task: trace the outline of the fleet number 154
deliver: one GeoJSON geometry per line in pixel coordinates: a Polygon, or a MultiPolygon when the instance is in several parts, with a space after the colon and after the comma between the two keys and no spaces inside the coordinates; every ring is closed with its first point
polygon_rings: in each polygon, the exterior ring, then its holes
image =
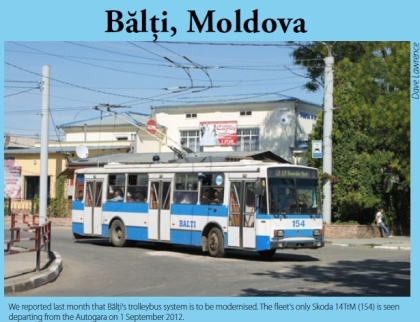
{"type": "Polygon", "coordinates": [[[292,223],[293,227],[296,228],[301,227],[305,227],[305,221],[303,220],[293,220],[292,223]]]}

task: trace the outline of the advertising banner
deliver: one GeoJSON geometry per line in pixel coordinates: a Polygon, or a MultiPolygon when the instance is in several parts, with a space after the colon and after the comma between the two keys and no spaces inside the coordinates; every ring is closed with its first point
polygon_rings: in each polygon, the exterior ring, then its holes
{"type": "Polygon", "coordinates": [[[237,121],[215,121],[211,122],[200,122],[200,146],[236,146],[237,138],[237,121]]]}
{"type": "Polygon", "coordinates": [[[6,196],[11,198],[12,200],[16,200],[20,199],[21,191],[21,166],[15,166],[15,158],[5,158],[4,161],[4,192],[6,196]]]}

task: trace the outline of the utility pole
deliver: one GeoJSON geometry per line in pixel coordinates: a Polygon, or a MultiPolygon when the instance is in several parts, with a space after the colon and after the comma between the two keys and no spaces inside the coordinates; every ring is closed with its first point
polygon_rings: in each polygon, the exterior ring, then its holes
{"type": "Polygon", "coordinates": [[[50,78],[50,66],[44,65],[42,68],[42,82],[41,87],[42,95],[41,118],[41,139],[40,162],[40,178],[39,201],[39,224],[42,225],[46,223],[47,211],[48,185],[48,153],[49,137],[48,139],[49,129],[48,127],[49,123],[49,100],[50,78]]]}
{"type": "MultiPolygon", "coordinates": [[[[331,52],[331,46],[327,45],[328,51],[328,56],[324,59],[325,63],[324,103],[324,109],[323,132],[323,173],[332,174],[332,140],[331,136],[332,134],[333,112],[333,93],[334,79],[333,74],[334,58],[331,52]]],[[[324,180],[323,190],[324,194],[323,207],[323,212],[324,220],[327,224],[331,224],[331,202],[332,198],[330,177],[324,180]]]]}

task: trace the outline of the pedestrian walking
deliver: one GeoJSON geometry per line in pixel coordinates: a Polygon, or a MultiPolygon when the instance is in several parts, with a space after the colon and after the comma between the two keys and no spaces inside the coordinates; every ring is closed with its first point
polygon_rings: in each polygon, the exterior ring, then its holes
{"type": "Polygon", "coordinates": [[[380,229],[381,230],[382,230],[387,238],[393,237],[394,236],[390,235],[389,231],[385,225],[383,221],[383,219],[384,207],[380,207],[380,208],[377,214],[376,215],[376,223],[380,229]]]}

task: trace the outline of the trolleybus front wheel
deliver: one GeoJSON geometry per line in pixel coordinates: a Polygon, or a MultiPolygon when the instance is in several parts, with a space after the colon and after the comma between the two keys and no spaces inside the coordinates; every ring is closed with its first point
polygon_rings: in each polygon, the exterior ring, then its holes
{"type": "Polygon", "coordinates": [[[116,247],[123,247],[126,241],[126,233],[124,224],[119,220],[115,220],[111,225],[110,229],[109,230],[109,238],[112,245],[116,247]]]}
{"type": "Polygon", "coordinates": [[[215,257],[223,257],[225,253],[224,245],[224,241],[222,233],[219,228],[213,227],[210,231],[208,235],[208,249],[210,256],[215,257]]]}

